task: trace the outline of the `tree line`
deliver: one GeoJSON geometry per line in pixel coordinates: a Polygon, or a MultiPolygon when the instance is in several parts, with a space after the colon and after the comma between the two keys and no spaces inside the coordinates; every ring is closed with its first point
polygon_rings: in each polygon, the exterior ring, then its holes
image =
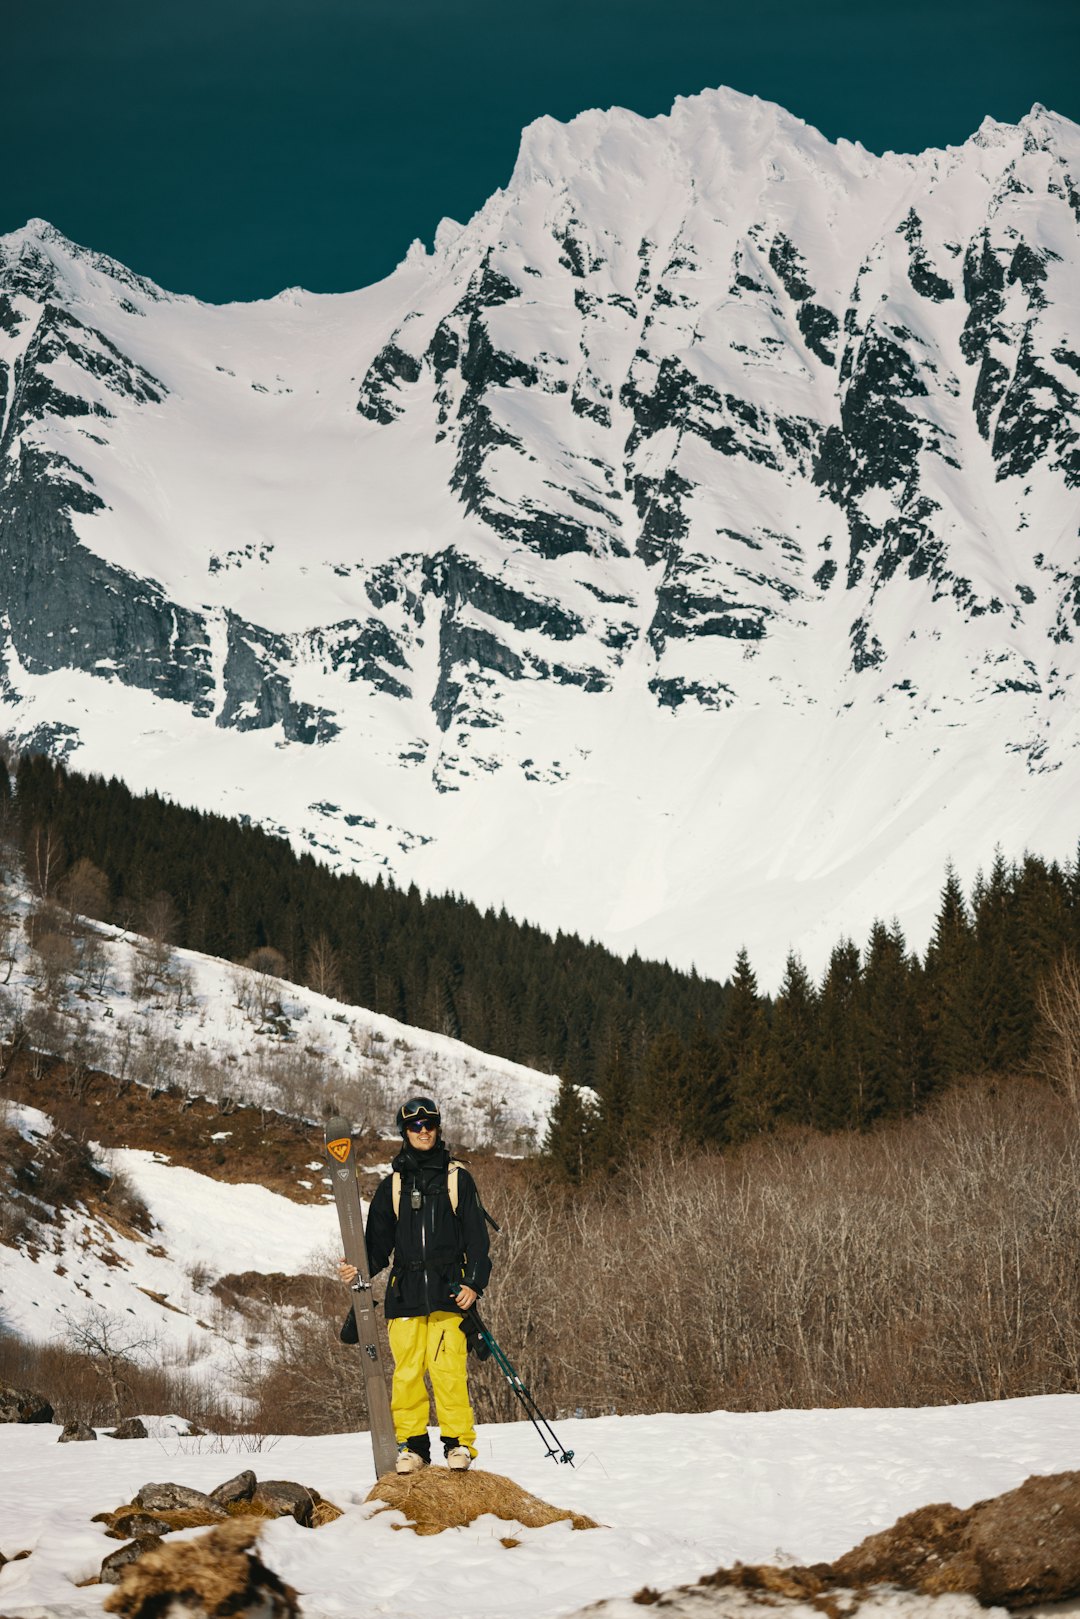
{"type": "Polygon", "coordinates": [[[0,767],[0,797],[33,894],[145,933],[157,940],[247,964],[415,1026],[439,1032],[538,1069],[568,1075],[577,1085],[594,1086],[612,1041],[628,1039],[638,1062],[658,1029],[670,1026],[688,1036],[697,1024],[721,1021],[727,990],[722,984],[635,955],[623,960],[594,942],[561,932],[554,935],[453,894],[422,896],[418,889],[336,872],[256,826],[171,803],[157,794],[134,795],[122,782],[72,771],[45,756],[26,754],[0,767]]]}
{"type": "Polygon", "coordinates": [[[999,856],[966,894],[954,870],[947,871],[930,942],[922,956],[910,949],[898,925],[875,922],[864,948],[841,938],[818,982],[793,953],[775,998],[762,994],[745,950],[725,984],[632,955],[628,960],[571,933],[554,935],[453,894],[430,895],[333,871],[260,828],[131,791],[120,781],[81,775],[41,755],[24,755],[0,770],[0,805],[32,892],[178,945],[254,966],[562,1077],[545,1148],[554,1165],[575,1179],[609,1171],[658,1130],[706,1146],[727,1146],[782,1124],[856,1130],[916,1112],[960,1077],[1022,1073],[1036,1058],[1040,988],[1063,961],[1080,959],[1080,861],[1059,863],[1029,855],[1013,863],[999,856]]]}
{"type": "Polygon", "coordinates": [[[998,853],[988,874],[979,874],[967,896],[953,868],[948,868],[929,945],[922,956],[909,949],[899,925],[875,922],[862,951],[848,938],[836,943],[820,983],[814,983],[797,955],[791,954],[776,998],[761,995],[748,955],[740,951],[721,1017],[712,1023],[702,1019],[690,1034],[671,1025],[657,1034],[636,1066],[615,1042],[597,1080],[598,1104],[594,1106],[569,1084],[562,1084],[547,1136],[546,1151],[575,1180],[624,1160],[632,1147],[651,1135],[673,1129],[689,1143],[716,1147],[734,1144],[783,1124],[829,1131],[865,1128],[920,1111],[931,1098],[967,1077],[1019,1075],[1036,1067],[1072,1070],[1080,1058],[1080,861],[1061,864],[1030,855],[1011,863],[998,853]]]}

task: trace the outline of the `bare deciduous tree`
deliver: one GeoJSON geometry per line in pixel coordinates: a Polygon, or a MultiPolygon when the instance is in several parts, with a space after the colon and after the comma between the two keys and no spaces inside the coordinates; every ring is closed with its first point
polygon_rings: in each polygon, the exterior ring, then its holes
{"type": "Polygon", "coordinates": [[[313,942],[308,953],[306,981],[308,986],[316,992],[339,1000],[342,993],[342,977],[338,957],[326,935],[321,933],[313,942]]]}
{"type": "Polygon", "coordinates": [[[27,851],[26,866],[27,879],[34,894],[42,900],[50,898],[54,891],[63,869],[63,851],[61,842],[55,830],[51,825],[44,827],[37,823],[32,830],[27,851]]]}
{"type": "Polygon", "coordinates": [[[94,1305],[67,1323],[63,1336],[66,1346],[88,1357],[96,1373],[108,1388],[112,1406],[112,1421],[119,1422],[123,1415],[123,1406],[130,1393],[130,1374],[137,1364],[139,1353],[153,1349],[156,1340],[154,1332],[94,1305]]]}
{"type": "Polygon", "coordinates": [[[77,917],[85,916],[101,920],[109,920],[109,883],[104,873],[90,859],[80,858],[69,870],[58,885],[58,896],[68,915],[69,925],[74,926],[77,917]]]}
{"type": "Polygon", "coordinates": [[[45,1000],[55,1006],[61,1007],[66,999],[70,979],[77,965],[76,949],[70,935],[65,932],[42,931],[36,935],[33,947],[34,985],[45,1000]]]}
{"type": "Polygon", "coordinates": [[[242,963],[249,976],[248,983],[240,989],[243,1009],[258,1022],[264,1022],[280,1004],[281,988],[280,980],[286,975],[288,968],[284,955],[272,946],[263,946],[251,953],[242,963]]]}
{"type": "Polygon", "coordinates": [[[4,976],[0,982],[5,985],[10,982],[11,975],[18,958],[18,944],[21,922],[21,918],[17,910],[10,904],[0,900],[0,965],[3,969],[4,976]]]}
{"type": "Polygon", "coordinates": [[[141,918],[143,935],[157,944],[170,945],[174,942],[178,925],[175,903],[168,893],[161,891],[156,894],[143,906],[141,918]]]}
{"type": "Polygon", "coordinates": [[[165,940],[147,937],[144,943],[134,951],[132,957],[130,986],[132,998],[137,1002],[166,995],[170,987],[173,956],[172,948],[165,940]]]}

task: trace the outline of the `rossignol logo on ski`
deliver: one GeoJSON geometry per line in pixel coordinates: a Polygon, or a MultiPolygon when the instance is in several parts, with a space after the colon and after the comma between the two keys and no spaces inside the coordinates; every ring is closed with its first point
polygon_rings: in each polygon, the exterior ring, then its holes
{"type": "Polygon", "coordinates": [[[350,1289],[350,1314],[356,1335],[350,1341],[358,1343],[376,1475],[394,1471],[397,1455],[397,1440],[390,1408],[388,1382],[384,1375],[379,1350],[379,1336],[366,1249],[360,1190],[355,1170],[351,1125],[343,1116],[327,1119],[324,1131],[325,1150],[334,1165],[329,1174],[340,1225],[343,1252],[358,1274],[350,1289]]]}

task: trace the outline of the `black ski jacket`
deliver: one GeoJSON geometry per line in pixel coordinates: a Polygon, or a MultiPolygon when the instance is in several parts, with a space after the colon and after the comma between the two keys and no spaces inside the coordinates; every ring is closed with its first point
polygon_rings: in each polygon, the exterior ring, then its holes
{"type": "Polygon", "coordinates": [[[427,1152],[418,1152],[406,1144],[391,1165],[402,1176],[398,1217],[394,1216],[392,1176],[380,1182],[367,1213],[366,1239],[369,1267],[374,1276],[394,1258],[384,1303],[385,1318],[425,1315],[454,1308],[453,1295],[461,1281],[481,1293],[489,1278],[491,1270],[486,1222],[475,1184],[465,1167],[458,1170],[458,1206],[456,1214],[450,1200],[446,1176],[451,1156],[440,1141],[427,1152]],[[419,1192],[419,1208],[414,1208],[414,1191],[419,1192]]]}

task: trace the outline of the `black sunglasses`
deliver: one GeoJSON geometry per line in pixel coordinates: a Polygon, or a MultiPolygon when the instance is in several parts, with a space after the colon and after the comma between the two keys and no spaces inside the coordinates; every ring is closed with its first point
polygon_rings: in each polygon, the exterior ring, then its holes
{"type": "Polygon", "coordinates": [[[428,1115],[419,1115],[405,1119],[406,1130],[418,1131],[423,1130],[437,1130],[439,1126],[439,1118],[428,1115]]]}

